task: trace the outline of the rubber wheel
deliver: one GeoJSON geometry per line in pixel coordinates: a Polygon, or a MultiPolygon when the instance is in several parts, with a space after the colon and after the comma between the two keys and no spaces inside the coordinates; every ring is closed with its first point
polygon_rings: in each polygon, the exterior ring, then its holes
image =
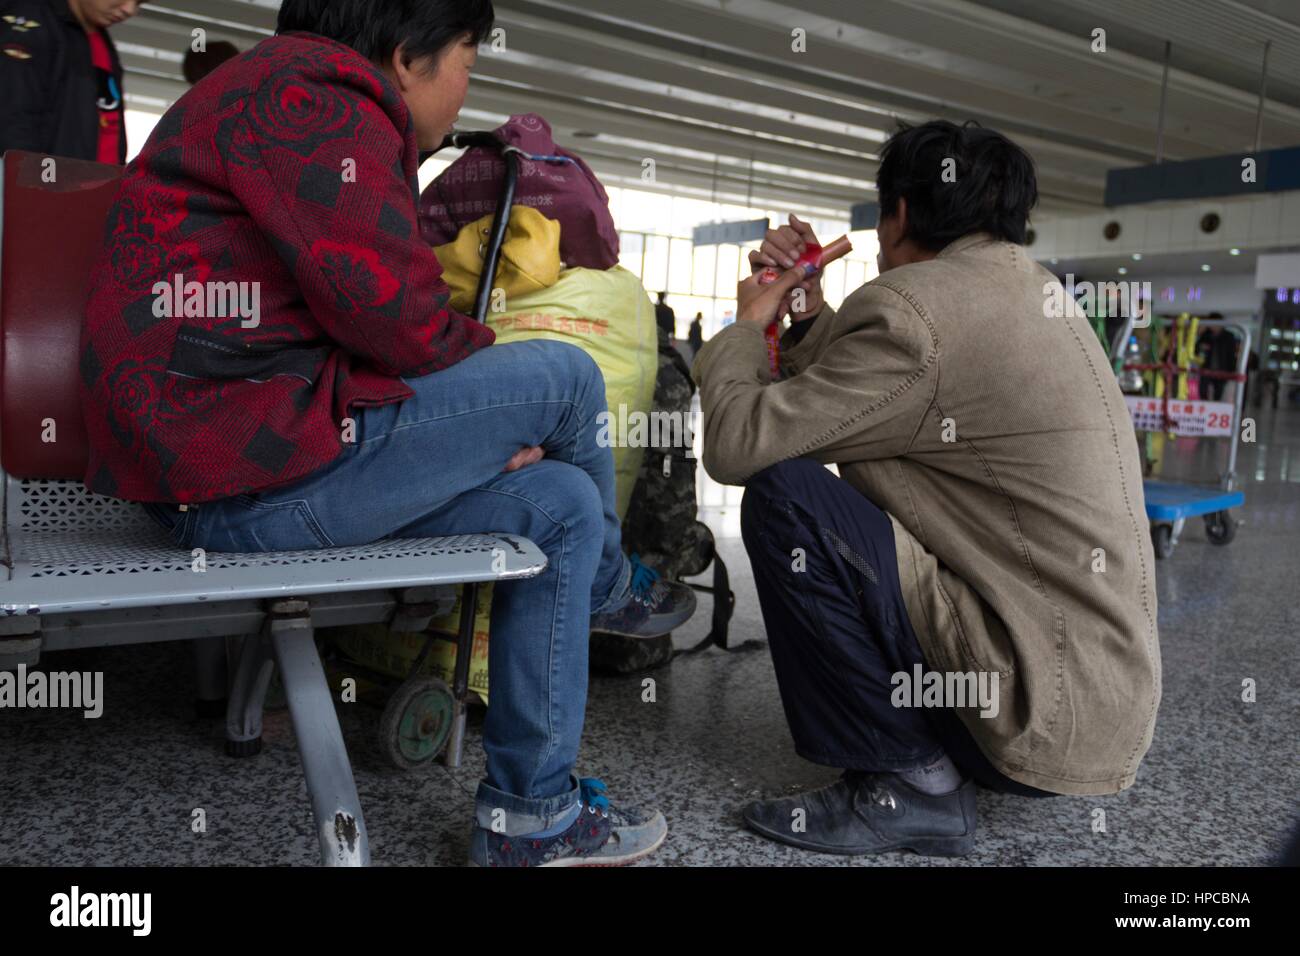
{"type": "Polygon", "coordinates": [[[1172,526],[1167,524],[1159,524],[1151,526],[1151,535],[1155,557],[1159,559],[1166,559],[1173,553],[1172,526]]]}
{"type": "Polygon", "coordinates": [[[453,693],[446,683],[435,678],[417,677],[400,684],[385,706],[378,729],[378,743],[386,759],[396,768],[408,770],[429,762],[443,751],[450,736],[455,710],[453,693]]]}
{"type": "Polygon", "coordinates": [[[1237,529],[1237,522],[1228,511],[1218,511],[1205,516],[1206,532],[1209,541],[1213,544],[1222,546],[1231,542],[1235,537],[1237,529]]]}

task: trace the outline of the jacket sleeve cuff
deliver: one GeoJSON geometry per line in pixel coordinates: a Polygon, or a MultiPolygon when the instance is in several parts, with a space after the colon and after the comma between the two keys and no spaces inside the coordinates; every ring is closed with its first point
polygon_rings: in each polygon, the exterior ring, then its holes
{"type": "Polygon", "coordinates": [[[692,377],[698,386],[703,389],[713,365],[724,365],[733,369],[753,364],[757,381],[768,383],[771,377],[767,359],[767,349],[763,330],[753,323],[737,321],[708,340],[693,361],[692,377]]]}
{"type": "Polygon", "coordinates": [[[830,305],[826,304],[814,318],[805,321],[811,326],[800,338],[795,338],[789,329],[783,336],[780,344],[782,369],[785,376],[789,377],[797,374],[816,362],[826,341],[836,313],[830,305]]]}

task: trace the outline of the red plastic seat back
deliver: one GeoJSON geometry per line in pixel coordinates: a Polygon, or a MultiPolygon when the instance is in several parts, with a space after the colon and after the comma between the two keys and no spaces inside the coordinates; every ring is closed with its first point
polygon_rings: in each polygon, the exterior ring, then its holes
{"type": "Polygon", "coordinates": [[[123,167],[12,150],[3,157],[0,234],[0,461],[8,474],[23,479],[83,479],[88,450],[78,391],[79,342],[92,265],[101,248],[106,221],[123,167]]]}

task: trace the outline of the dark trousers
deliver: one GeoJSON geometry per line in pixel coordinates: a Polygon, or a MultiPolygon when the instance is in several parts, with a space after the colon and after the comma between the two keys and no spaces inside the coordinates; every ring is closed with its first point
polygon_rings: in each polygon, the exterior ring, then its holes
{"type": "Polygon", "coordinates": [[[928,670],[905,608],[899,582],[892,528],[888,516],[850,485],[811,459],[792,459],[762,471],[747,482],[742,507],[742,535],[752,565],[784,710],[799,754],[812,762],[850,770],[878,772],[917,769],[947,754],[964,774],[991,789],[1037,797],[1051,794],[1010,780],[989,764],[954,711],[944,708],[894,707],[892,675],[902,672],[912,675],[917,664],[928,670]]]}

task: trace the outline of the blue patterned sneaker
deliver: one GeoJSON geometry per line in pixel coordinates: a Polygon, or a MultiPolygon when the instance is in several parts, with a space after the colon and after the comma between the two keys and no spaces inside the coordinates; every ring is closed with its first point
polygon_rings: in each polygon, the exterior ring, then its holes
{"type": "Polygon", "coordinates": [[[568,829],[555,836],[540,838],[499,834],[475,825],[470,842],[470,866],[513,867],[544,866],[567,867],[593,867],[626,865],[650,854],[662,844],[667,834],[666,822],[661,812],[613,808],[609,804],[604,783],[597,778],[583,778],[580,782],[579,816],[568,829]]]}
{"type": "Polygon", "coordinates": [[[621,608],[592,616],[591,630],[634,638],[654,638],[669,633],[690,619],[696,608],[695,594],[690,587],[680,582],[663,580],[657,572],[641,562],[637,554],[630,556],[632,571],[629,599],[621,608]]]}

